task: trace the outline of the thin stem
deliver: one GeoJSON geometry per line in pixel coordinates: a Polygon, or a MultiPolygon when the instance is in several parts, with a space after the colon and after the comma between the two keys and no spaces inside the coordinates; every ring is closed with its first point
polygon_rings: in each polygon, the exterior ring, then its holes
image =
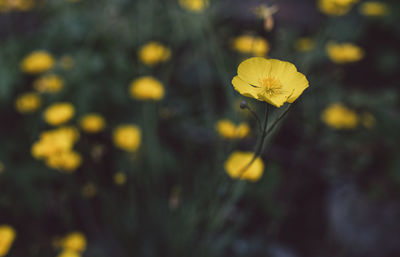
{"type": "Polygon", "coordinates": [[[266,131],[268,123],[269,113],[269,111],[270,107],[268,103],[266,103],[266,107],[264,121],[263,127],[261,131],[261,135],[260,140],[256,149],[254,153],[253,157],[249,163],[241,170],[238,176],[239,179],[243,174],[252,164],[261,153],[263,146],[264,141],[268,133],[266,131]]]}
{"type": "Polygon", "coordinates": [[[258,130],[259,128],[260,133],[262,133],[262,129],[261,122],[257,114],[247,105],[247,104],[243,106],[243,108],[248,110],[253,116],[256,120],[258,125],[258,130]]]}
{"type": "Polygon", "coordinates": [[[290,110],[292,106],[292,104],[289,104],[289,105],[285,111],[278,117],[268,129],[266,133],[268,135],[274,128],[279,122],[290,110]]]}

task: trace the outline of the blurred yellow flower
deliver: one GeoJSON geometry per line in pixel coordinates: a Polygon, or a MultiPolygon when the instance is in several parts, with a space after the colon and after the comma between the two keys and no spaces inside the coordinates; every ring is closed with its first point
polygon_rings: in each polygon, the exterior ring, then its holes
{"type": "Polygon", "coordinates": [[[302,52],[306,52],[310,51],[315,47],[315,43],[313,39],[308,37],[301,37],[295,41],[295,45],[294,45],[296,50],[302,52]]]}
{"type": "Polygon", "coordinates": [[[322,113],[321,118],[324,123],[329,126],[335,129],[351,129],[355,128],[358,124],[358,118],[356,112],[348,108],[340,103],[334,103],[325,108],[322,113]]]}
{"type": "Polygon", "coordinates": [[[304,75],[298,72],[295,66],[291,63],[274,59],[267,59],[259,57],[253,57],[242,62],[238,68],[238,75],[233,78],[232,83],[236,91],[237,91],[244,96],[267,102],[277,107],[281,106],[286,102],[293,103],[309,85],[308,81],[304,75]]]}
{"type": "Polygon", "coordinates": [[[83,252],[86,248],[86,238],[84,234],[80,232],[72,232],[65,236],[62,240],[62,245],[61,245],[64,250],[67,250],[75,252],[83,252]]]}
{"type": "Polygon", "coordinates": [[[84,185],[82,189],[82,195],[87,198],[92,198],[96,196],[97,192],[97,187],[92,183],[88,183],[84,185]]]}
{"type": "Polygon", "coordinates": [[[326,49],[327,53],[329,57],[334,63],[341,64],[356,62],[362,59],[364,55],[364,51],[359,47],[353,44],[349,43],[338,44],[336,43],[331,42],[327,44],[326,49]]]}
{"type": "Polygon", "coordinates": [[[21,64],[21,68],[24,72],[29,73],[35,74],[40,73],[46,71],[50,69],[54,66],[54,58],[48,52],[44,51],[35,51],[30,54],[24,58],[21,64]]]}
{"type": "Polygon", "coordinates": [[[64,81],[60,76],[53,74],[49,74],[40,77],[33,82],[33,86],[36,91],[45,93],[46,92],[51,93],[55,93],[60,91],[64,86],[64,81]]]}
{"type": "Polygon", "coordinates": [[[223,120],[218,121],[216,125],[216,129],[220,136],[227,139],[240,139],[245,137],[249,134],[250,130],[250,128],[247,123],[240,123],[237,127],[234,123],[227,119],[223,119],[223,120]]]}
{"type": "Polygon", "coordinates": [[[56,256],[59,257],[80,257],[82,256],[78,253],[73,251],[66,250],[62,251],[59,255],[56,256]]]}
{"type": "Polygon", "coordinates": [[[126,184],[126,179],[127,181],[126,174],[122,172],[118,172],[114,174],[113,179],[115,184],[118,185],[122,185],[126,184]]]}
{"type": "Polygon", "coordinates": [[[201,12],[209,6],[209,0],[179,0],[179,5],[180,3],[181,7],[189,11],[199,13],[201,12]]]}
{"type": "Polygon", "coordinates": [[[75,143],[79,139],[79,134],[76,128],[70,127],[62,127],[57,129],[46,131],[41,133],[39,140],[35,142],[32,146],[31,150],[32,156],[38,159],[43,159],[48,167],[68,172],[73,172],[81,165],[82,159],[80,154],[72,150],[75,143]]]}
{"type": "Polygon", "coordinates": [[[78,152],[72,151],[64,151],[54,154],[50,155],[46,160],[46,165],[51,168],[64,171],[68,173],[70,173],[74,171],[80,166],[82,162],[82,158],[80,154],[78,152]]]}
{"type": "Polygon", "coordinates": [[[1,225],[0,228],[0,257],[7,255],[16,236],[16,231],[11,226],[7,225],[1,225]]]}
{"type": "Polygon", "coordinates": [[[31,10],[34,6],[34,0],[0,0],[0,13],[3,12],[7,12],[15,10],[22,11],[26,11],[31,10]]]}
{"type": "Polygon", "coordinates": [[[58,153],[72,150],[74,144],[79,138],[79,134],[76,128],[72,127],[62,127],[55,129],[42,132],[39,138],[39,140],[34,143],[31,150],[33,156],[38,159],[48,158],[50,156],[58,153]]]}
{"type": "Polygon", "coordinates": [[[23,113],[23,114],[32,113],[36,111],[41,107],[42,103],[41,99],[38,94],[34,93],[26,93],[17,97],[15,104],[15,107],[18,112],[23,113]]]}
{"type": "Polygon", "coordinates": [[[321,12],[327,15],[338,16],[344,15],[350,11],[354,4],[358,2],[360,0],[318,0],[318,7],[321,12]]]}
{"type": "Polygon", "coordinates": [[[152,41],[142,46],[139,50],[138,54],[140,61],[149,66],[152,66],[162,62],[168,61],[170,58],[171,54],[171,50],[160,43],[158,42],[152,41]]]}
{"type": "Polygon", "coordinates": [[[368,1],[361,4],[359,10],[362,15],[369,16],[376,16],[374,17],[380,16],[384,16],[389,12],[389,8],[387,4],[385,3],[380,2],[376,1],[368,1]]]}
{"type": "Polygon", "coordinates": [[[149,76],[145,76],[137,79],[131,82],[130,87],[130,94],[133,98],[141,100],[159,100],[163,98],[164,94],[164,88],[161,82],[154,78],[149,76]]]}
{"type": "Polygon", "coordinates": [[[72,104],[65,102],[61,102],[53,104],[46,109],[44,113],[44,118],[45,120],[48,124],[56,126],[56,125],[60,125],[68,121],[74,116],[75,112],[74,106],[72,104]]]}
{"type": "Polygon", "coordinates": [[[248,152],[234,151],[229,157],[223,166],[230,177],[235,179],[239,177],[243,180],[256,181],[260,179],[263,173],[264,169],[264,164],[261,158],[257,157],[253,163],[246,169],[246,167],[252,159],[254,154],[253,152],[248,152]]]}
{"type": "Polygon", "coordinates": [[[69,70],[73,68],[74,64],[74,60],[71,56],[67,55],[63,55],[60,59],[60,61],[59,62],[61,67],[65,70],[69,70]]]}
{"type": "Polygon", "coordinates": [[[105,119],[100,115],[95,113],[91,113],[84,116],[80,119],[79,123],[82,130],[88,133],[95,133],[99,132],[103,130],[105,126],[105,119]]]}
{"type": "Polygon", "coordinates": [[[268,41],[261,37],[259,37],[248,35],[243,35],[235,38],[232,43],[234,49],[239,52],[246,54],[250,54],[256,56],[266,56],[270,49],[268,41]]]}
{"type": "Polygon", "coordinates": [[[374,116],[370,113],[369,112],[365,112],[360,115],[360,121],[363,126],[369,129],[374,127],[376,124],[376,120],[374,116]]]}
{"type": "Polygon", "coordinates": [[[136,151],[139,147],[141,142],[141,131],[139,127],[135,125],[120,125],[114,130],[113,135],[113,139],[114,143],[117,147],[126,151],[132,152],[136,151]]]}

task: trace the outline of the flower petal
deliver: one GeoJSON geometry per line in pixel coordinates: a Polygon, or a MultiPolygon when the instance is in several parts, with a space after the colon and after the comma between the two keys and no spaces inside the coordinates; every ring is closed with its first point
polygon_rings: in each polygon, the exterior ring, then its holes
{"type": "Polygon", "coordinates": [[[269,72],[271,68],[271,64],[270,64],[269,60],[266,59],[261,57],[254,57],[246,60],[241,63],[238,68],[238,75],[240,79],[248,83],[249,84],[257,86],[261,86],[260,83],[266,76],[269,72]]]}
{"type": "Polygon", "coordinates": [[[292,94],[289,97],[287,101],[287,102],[292,103],[296,100],[309,85],[309,83],[306,77],[302,74],[298,72],[297,73],[294,77],[294,78],[290,83],[294,89],[292,94]]]}
{"type": "Polygon", "coordinates": [[[232,81],[232,83],[236,91],[237,91],[244,96],[253,98],[257,98],[257,96],[259,89],[252,86],[239,78],[239,76],[235,76],[232,81]]]}

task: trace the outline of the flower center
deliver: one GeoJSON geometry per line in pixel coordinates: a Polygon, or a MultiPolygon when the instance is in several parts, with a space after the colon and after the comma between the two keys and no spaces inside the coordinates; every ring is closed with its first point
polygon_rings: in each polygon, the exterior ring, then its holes
{"type": "Polygon", "coordinates": [[[272,96],[279,94],[282,92],[281,90],[283,86],[281,82],[279,80],[272,77],[266,77],[268,78],[264,78],[261,83],[262,87],[265,91],[266,94],[271,97],[272,96]]]}

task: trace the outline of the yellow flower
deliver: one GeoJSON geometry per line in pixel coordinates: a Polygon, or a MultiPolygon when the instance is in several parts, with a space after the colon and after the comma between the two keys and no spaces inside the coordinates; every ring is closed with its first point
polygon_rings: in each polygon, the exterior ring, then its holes
{"type": "Polygon", "coordinates": [[[369,16],[385,16],[389,11],[387,4],[375,1],[368,1],[361,4],[359,10],[362,15],[369,16]]]}
{"type": "Polygon", "coordinates": [[[248,35],[237,36],[233,41],[233,48],[237,51],[246,54],[251,54],[255,56],[265,56],[268,52],[270,48],[269,45],[268,41],[261,37],[256,37],[248,35]]]}
{"type": "Polygon", "coordinates": [[[97,192],[97,187],[92,183],[87,183],[87,184],[83,186],[82,191],[82,195],[87,198],[94,198],[92,197],[96,196],[97,192]]]}
{"type": "Polygon", "coordinates": [[[50,69],[54,66],[54,59],[48,52],[44,51],[34,51],[29,55],[24,58],[21,64],[21,68],[24,72],[29,73],[35,74],[40,73],[46,71],[50,69]]]}
{"type": "Polygon", "coordinates": [[[82,158],[80,154],[74,151],[65,151],[50,155],[46,160],[46,165],[50,167],[51,168],[61,170],[70,173],[74,171],[80,166],[82,162],[82,158]]]}
{"type": "Polygon", "coordinates": [[[76,128],[70,127],[62,127],[57,129],[46,131],[41,133],[39,140],[34,143],[31,150],[33,156],[38,159],[43,159],[48,158],[53,155],[60,154],[58,153],[64,152],[71,151],[75,142],[79,139],[79,134],[76,128]]]}
{"type": "Polygon", "coordinates": [[[199,13],[201,12],[209,6],[209,0],[179,0],[179,5],[180,3],[181,7],[189,11],[199,13]]]}
{"type": "Polygon", "coordinates": [[[338,44],[336,43],[331,42],[327,44],[326,49],[328,55],[333,62],[339,64],[349,63],[356,62],[362,59],[364,55],[364,51],[359,47],[353,44],[349,43],[338,44]]]}
{"type": "Polygon", "coordinates": [[[360,121],[364,127],[369,128],[369,129],[374,127],[376,123],[376,119],[375,118],[371,113],[365,112],[360,116],[360,121]]]}
{"type": "Polygon", "coordinates": [[[81,255],[76,252],[67,250],[62,251],[59,255],[56,256],[59,257],[81,257],[81,255]]]}
{"type": "Polygon", "coordinates": [[[62,241],[62,248],[65,250],[67,250],[75,252],[83,252],[86,248],[86,238],[84,234],[80,232],[72,232],[65,236],[63,240],[62,241]]]}
{"type": "Polygon", "coordinates": [[[63,55],[60,59],[60,66],[65,70],[69,70],[73,68],[74,64],[74,60],[71,56],[67,55],[63,55]]]}
{"type": "Polygon", "coordinates": [[[93,113],[92,114],[88,114],[84,116],[80,119],[80,126],[82,129],[83,130],[89,133],[95,133],[99,132],[103,130],[105,126],[105,121],[104,119],[101,115],[93,113]]]}
{"type": "Polygon", "coordinates": [[[228,119],[225,119],[218,121],[216,125],[216,129],[220,136],[227,139],[240,139],[245,137],[249,134],[250,130],[250,128],[247,123],[241,123],[237,126],[229,120],[228,119]]]}
{"type": "Polygon", "coordinates": [[[352,129],[356,127],[358,123],[358,118],[356,113],[352,110],[339,103],[334,103],[327,107],[322,113],[321,120],[327,125],[335,129],[352,129]]]}
{"type": "Polygon", "coordinates": [[[140,61],[149,66],[152,66],[158,64],[158,63],[168,61],[171,55],[171,50],[160,43],[158,42],[153,41],[146,44],[140,48],[138,53],[140,61]]]}
{"type": "Polygon", "coordinates": [[[33,82],[33,88],[39,92],[43,92],[54,93],[58,92],[62,89],[64,85],[64,81],[60,76],[53,74],[48,74],[50,75],[45,75],[37,79],[33,82]]]}
{"type": "Polygon", "coordinates": [[[28,113],[32,113],[38,110],[41,106],[42,102],[40,97],[35,93],[26,93],[22,95],[21,95],[16,99],[15,106],[18,112],[25,114],[28,113]]]}
{"type": "Polygon", "coordinates": [[[335,16],[340,16],[345,14],[348,13],[355,3],[356,3],[360,0],[319,0],[318,2],[318,6],[319,10],[325,14],[335,16]]]}
{"type": "Polygon", "coordinates": [[[118,185],[124,185],[126,182],[126,174],[122,172],[117,172],[116,174],[115,172],[113,179],[114,179],[114,183],[118,185]]]}
{"type": "Polygon", "coordinates": [[[250,152],[235,151],[231,154],[227,160],[224,165],[226,171],[230,177],[235,179],[240,176],[240,179],[252,181],[256,181],[260,179],[263,173],[264,169],[264,164],[261,158],[257,157],[253,163],[246,169],[247,165],[249,164],[253,157],[254,153],[250,152]]]}
{"type": "Polygon", "coordinates": [[[134,125],[120,125],[114,130],[113,135],[113,140],[115,145],[121,149],[131,152],[132,152],[136,151],[139,147],[141,142],[141,131],[139,127],[134,125]]]}
{"type": "Polygon", "coordinates": [[[75,110],[72,104],[65,102],[59,102],[61,103],[57,103],[53,104],[46,109],[44,113],[44,118],[45,120],[48,124],[56,126],[56,125],[60,125],[68,121],[74,116],[75,112],[75,110]]]}
{"type": "Polygon", "coordinates": [[[313,39],[308,37],[304,37],[297,39],[295,42],[295,49],[301,52],[306,52],[310,51],[315,47],[315,43],[313,39]]]}
{"type": "Polygon", "coordinates": [[[154,78],[149,76],[145,76],[137,79],[131,82],[130,87],[130,94],[133,98],[141,100],[159,100],[163,98],[164,94],[164,88],[161,82],[154,78]]]}
{"type": "Polygon", "coordinates": [[[14,10],[23,11],[27,11],[33,8],[34,6],[34,0],[0,0],[0,12],[8,12],[14,10]]]}
{"type": "Polygon", "coordinates": [[[236,91],[237,91],[244,96],[267,102],[277,107],[281,106],[286,102],[293,103],[309,85],[308,81],[304,75],[298,72],[295,66],[291,63],[274,59],[267,59],[259,57],[253,57],[242,62],[238,68],[238,75],[233,78],[232,83],[236,91]]]}
{"type": "Polygon", "coordinates": [[[7,225],[1,225],[0,228],[0,257],[7,255],[16,236],[16,232],[11,226],[7,225]]]}

